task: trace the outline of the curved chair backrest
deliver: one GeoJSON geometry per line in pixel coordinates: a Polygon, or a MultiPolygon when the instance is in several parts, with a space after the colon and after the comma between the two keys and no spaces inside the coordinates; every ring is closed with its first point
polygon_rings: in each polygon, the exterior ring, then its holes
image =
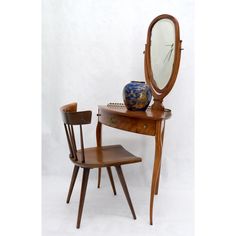
{"type": "Polygon", "coordinates": [[[81,147],[82,159],[82,163],[86,162],[85,161],[84,151],[83,136],[82,129],[82,125],[91,123],[92,112],[90,111],[84,111],[78,112],[77,109],[77,103],[71,103],[61,107],[60,110],[62,114],[62,117],[64,124],[66,134],[69,148],[71,156],[73,160],[78,161],[77,153],[76,140],[75,138],[73,126],[75,125],[79,125],[80,127],[80,139],[81,147]]]}

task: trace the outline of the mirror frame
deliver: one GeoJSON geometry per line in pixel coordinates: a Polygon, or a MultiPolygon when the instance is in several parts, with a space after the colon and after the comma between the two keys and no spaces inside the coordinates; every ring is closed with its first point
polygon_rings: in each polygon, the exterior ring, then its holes
{"type": "Polygon", "coordinates": [[[182,40],[180,40],[180,37],[179,24],[175,17],[172,16],[167,14],[162,14],[153,19],[149,26],[147,35],[147,39],[145,47],[145,51],[144,53],[145,55],[144,60],[145,78],[147,83],[150,87],[152,91],[152,94],[154,98],[154,102],[151,107],[151,109],[160,110],[164,110],[164,106],[162,105],[163,99],[170,92],[173,87],[176,80],[179,68],[181,53],[181,46],[182,40]],[[151,46],[151,42],[152,30],[155,24],[162,19],[168,19],[172,21],[174,25],[175,29],[175,48],[174,61],[171,75],[168,82],[167,83],[164,88],[161,89],[157,87],[157,84],[154,79],[152,70],[151,65],[151,52],[150,54],[151,46]]]}

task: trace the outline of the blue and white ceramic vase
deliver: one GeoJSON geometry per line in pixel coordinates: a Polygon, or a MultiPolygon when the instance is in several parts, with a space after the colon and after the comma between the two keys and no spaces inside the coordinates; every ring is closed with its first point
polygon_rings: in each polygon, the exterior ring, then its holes
{"type": "Polygon", "coordinates": [[[151,90],[149,86],[144,82],[138,81],[132,81],[126,85],[123,90],[123,97],[124,103],[128,110],[135,111],[145,111],[147,108],[151,100],[152,96],[151,90]]]}

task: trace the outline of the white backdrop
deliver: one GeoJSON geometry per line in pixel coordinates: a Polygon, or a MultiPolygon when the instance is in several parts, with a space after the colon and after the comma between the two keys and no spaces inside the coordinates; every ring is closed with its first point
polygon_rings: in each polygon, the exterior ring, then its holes
{"type": "MultiPolygon", "coordinates": [[[[44,176],[70,176],[72,168],[67,156],[68,150],[59,109],[61,105],[74,101],[78,102],[79,109],[91,109],[93,113],[92,124],[84,129],[85,143],[87,147],[96,145],[95,133],[97,105],[107,104],[109,102],[122,102],[122,90],[125,85],[132,80],[139,80],[144,81],[144,57],[143,53],[146,40],[147,29],[152,19],[161,14],[166,13],[173,15],[178,19],[180,26],[180,34],[183,41],[183,48],[178,78],[173,89],[164,101],[164,106],[172,110],[172,118],[167,120],[164,143],[161,178],[161,186],[172,186],[192,189],[193,184],[194,122],[194,63],[193,59],[194,7],[193,0],[184,0],[180,1],[170,0],[165,1],[157,0],[115,0],[111,1],[107,0],[43,0],[42,11],[42,111],[42,172],[44,176]]],[[[130,185],[150,186],[154,152],[154,138],[121,131],[107,127],[103,127],[103,144],[121,144],[130,151],[144,158],[141,165],[130,166],[124,171],[130,185]]],[[[90,178],[96,179],[95,172],[90,178]]],[[[108,177],[104,174],[104,178],[108,177]]]]}

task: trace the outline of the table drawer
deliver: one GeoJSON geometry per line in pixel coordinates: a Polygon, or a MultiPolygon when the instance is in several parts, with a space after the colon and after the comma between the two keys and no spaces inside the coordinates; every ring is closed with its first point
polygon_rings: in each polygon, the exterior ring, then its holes
{"type": "Polygon", "coordinates": [[[141,119],[137,118],[132,118],[115,114],[110,113],[105,111],[100,111],[98,117],[99,121],[103,124],[111,127],[120,129],[141,134],[151,135],[155,135],[155,131],[156,123],[154,120],[141,119]]]}

